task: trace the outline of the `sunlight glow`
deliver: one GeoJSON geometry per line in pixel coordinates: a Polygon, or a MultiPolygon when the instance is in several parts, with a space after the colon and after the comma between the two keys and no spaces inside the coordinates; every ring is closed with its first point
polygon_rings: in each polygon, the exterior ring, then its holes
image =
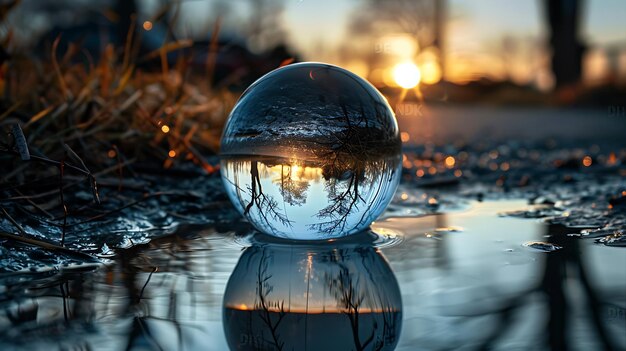
{"type": "Polygon", "coordinates": [[[408,62],[404,62],[406,63],[401,63],[395,66],[393,70],[393,77],[396,83],[401,87],[406,89],[410,89],[416,87],[419,83],[421,79],[421,74],[419,69],[414,63],[408,62]]]}
{"type": "Polygon", "coordinates": [[[430,85],[438,83],[442,79],[442,74],[441,69],[438,63],[434,61],[428,61],[420,65],[421,80],[424,84],[428,84],[430,85]]]}
{"type": "Polygon", "coordinates": [[[294,173],[298,173],[300,169],[300,167],[296,164],[295,163],[292,167],[293,174],[294,173]]]}

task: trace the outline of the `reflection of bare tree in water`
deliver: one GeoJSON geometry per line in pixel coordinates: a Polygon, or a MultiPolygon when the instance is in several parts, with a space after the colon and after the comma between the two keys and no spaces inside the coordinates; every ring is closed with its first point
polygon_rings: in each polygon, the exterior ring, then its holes
{"type": "MultiPolygon", "coordinates": [[[[383,327],[382,340],[377,340],[375,344],[375,349],[379,349],[386,344],[390,345],[395,343],[397,340],[397,331],[400,330],[401,316],[394,306],[393,297],[382,290],[376,288],[369,292],[373,295],[375,300],[372,304],[373,308],[377,304],[383,319],[383,327]]],[[[368,250],[373,251],[374,249],[370,247],[364,247],[355,250],[361,257],[363,267],[375,267],[373,259],[375,256],[367,254],[368,250]]],[[[369,275],[369,280],[373,282],[378,281],[373,274],[373,270],[369,269],[362,273],[369,275]]]]}
{"type": "Polygon", "coordinates": [[[575,230],[559,225],[550,225],[548,229],[549,242],[562,248],[547,255],[542,277],[540,284],[506,300],[495,313],[499,321],[498,327],[489,334],[480,349],[491,349],[508,330],[515,320],[515,312],[523,307],[525,302],[536,292],[540,293],[546,297],[546,303],[548,310],[546,344],[553,350],[567,350],[572,348],[567,336],[571,321],[566,291],[570,276],[573,272],[578,276],[583,292],[586,296],[586,308],[591,318],[591,325],[604,350],[614,350],[618,349],[604,322],[601,317],[601,307],[608,305],[601,300],[589,279],[586,268],[581,256],[582,250],[580,239],[567,236],[575,230]]]}
{"type": "MultiPolygon", "coordinates": [[[[115,264],[99,265],[86,264],[70,266],[59,272],[31,273],[27,279],[21,278],[0,296],[0,305],[6,306],[3,312],[13,325],[0,330],[0,344],[4,344],[7,336],[17,331],[43,338],[39,342],[58,340],[55,335],[69,335],[56,346],[52,345],[53,349],[89,350],[102,346],[92,333],[96,330],[108,330],[109,323],[101,323],[100,317],[105,316],[120,325],[115,327],[115,339],[110,340],[116,349],[125,350],[149,349],[154,350],[183,349],[183,345],[187,340],[185,332],[192,326],[180,321],[180,315],[187,312],[180,309],[181,303],[177,285],[164,279],[168,274],[159,275],[162,286],[155,287],[153,276],[160,266],[165,271],[186,273],[198,271],[196,258],[186,253],[190,251],[188,241],[177,234],[153,239],[150,243],[138,244],[126,249],[118,249],[115,264]],[[27,298],[14,312],[14,301],[7,306],[6,294],[18,292],[27,298]],[[149,297],[156,292],[165,299],[155,304],[155,300],[149,297]],[[163,337],[163,330],[168,331],[166,344],[163,337]],[[49,308],[54,308],[55,313],[49,313],[49,308]],[[127,326],[124,321],[131,321],[127,326]],[[57,306],[60,313],[56,313],[57,306]]],[[[195,306],[197,293],[195,286],[197,279],[187,279],[185,288],[191,306],[195,306]]],[[[2,287],[6,286],[6,280],[2,280],[2,287]]]]}
{"type": "Polygon", "coordinates": [[[374,339],[375,334],[378,327],[375,320],[373,322],[374,324],[370,334],[362,341],[359,334],[360,312],[365,296],[364,291],[359,288],[359,279],[354,280],[354,275],[344,264],[339,264],[340,269],[338,275],[334,277],[327,277],[327,282],[329,289],[333,294],[338,303],[339,307],[342,309],[342,313],[348,317],[352,331],[352,335],[356,350],[364,350],[374,339]]]}
{"type": "Polygon", "coordinates": [[[606,351],[617,349],[609,334],[607,329],[602,320],[600,310],[602,303],[597,293],[589,280],[584,262],[581,258],[580,240],[567,236],[571,231],[562,226],[551,225],[549,229],[550,235],[550,242],[563,248],[558,251],[550,253],[547,257],[541,288],[547,298],[550,309],[548,324],[548,338],[550,347],[555,350],[565,350],[569,348],[566,335],[569,325],[567,302],[565,293],[568,268],[577,274],[586,297],[587,307],[591,317],[592,324],[597,336],[606,351]]]}
{"type": "Polygon", "coordinates": [[[268,282],[273,276],[268,273],[269,265],[268,256],[264,249],[263,249],[256,276],[256,299],[254,307],[259,313],[260,318],[267,328],[272,338],[271,343],[277,350],[282,350],[285,342],[280,340],[280,336],[277,331],[279,326],[286,314],[284,307],[284,301],[272,301],[268,299],[269,295],[273,290],[273,286],[268,282]]]}
{"type": "MultiPolygon", "coordinates": [[[[397,315],[381,291],[372,292],[360,286],[360,274],[365,274],[365,272],[354,272],[339,259],[336,263],[339,269],[336,275],[326,275],[326,284],[336,300],[341,312],[348,318],[351,328],[353,341],[356,350],[364,350],[371,346],[373,350],[380,350],[385,346],[386,342],[393,343],[395,340],[397,315]],[[370,301],[368,313],[373,317],[371,323],[372,327],[365,330],[372,330],[367,336],[360,336],[361,323],[365,322],[362,317],[362,310],[368,293],[370,299],[374,296],[380,304],[380,310],[375,310],[376,306],[375,301],[370,301]],[[375,338],[380,327],[377,320],[376,315],[382,316],[382,334],[377,338],[375,338]]],[[[367,252],[361,250],[360,254],[364,261],[368,257],[367,252]]],[[[343,250],[339,250],[338,255],[343,256],[343,250]]]]}

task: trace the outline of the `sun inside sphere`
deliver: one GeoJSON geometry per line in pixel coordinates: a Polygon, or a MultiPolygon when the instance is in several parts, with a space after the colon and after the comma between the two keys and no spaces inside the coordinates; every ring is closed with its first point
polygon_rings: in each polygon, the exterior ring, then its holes
{"type": "Polygon", "coordinates": [[[384,210],[393,196],[400,177],[400,138],[395,117],[385,98],[367,81],[340,67],[319,63],[302,63],[285,66],[269,73],[252,84],[241,96],[230,115],[224,130],[221,143],[222,177],[228,195],[237,209],[257,229],[267,234],[290,239],[313,240],[329,239],[353,234],[366,229],[384,210]]]}

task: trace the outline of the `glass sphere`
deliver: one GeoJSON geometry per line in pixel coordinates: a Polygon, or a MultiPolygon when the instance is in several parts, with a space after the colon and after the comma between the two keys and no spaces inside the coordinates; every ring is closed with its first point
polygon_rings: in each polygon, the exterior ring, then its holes
{"type": "Polygon", "coordinates": [[[372,246],[338,245],[330,248],[322,244],[314,246],[272,244],[251,246],[244,251],[227,284],[224,297],[223,323],[226,339],[231,350],[394,350],[400,334],[402,321],[402,305],[400,291],[396,278],[381,253],[372,246]]]}
{"type": "Polygon", "coordinates": [[[286,66],[269,73],[252,84],[242,95],[232,111],[225,127],[221,142],[222,176],[227,193],[235,206],[260,232],[290,239],[315,240],[335,238],[356,233],[368,227],[384,210],[394,195],[400,176],[400,140],[396,119],[385,98],[367,81],[346,70],[332,65],[317,63],[300,63],[286,66]]]}

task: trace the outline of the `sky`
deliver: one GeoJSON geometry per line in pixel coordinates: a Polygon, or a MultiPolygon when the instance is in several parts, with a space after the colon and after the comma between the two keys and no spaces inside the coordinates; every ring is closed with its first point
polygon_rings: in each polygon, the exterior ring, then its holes
{"type": "MultiPolygon", "coordinates": [[[[445,58],[447,78],[458,81],[467,81],[483,77],[498,79],[510,79],[522,84],[530,83],[549,88],[551,83],[549,77],[549,57],[545,46],[546,38],[542,0],[447,0],[448,7],[445,48],[447,52],[445,58]],[[515,54],[505,54],[506,40],[515,44],[515,54]]],[[[346,65],[339,56],[340,50],[349,39],[348,26],[355,13],[367,0],[284,0],[284,10],[279,20],[287,34],[287,41],[304,60],[329,62],[341,65],[346,65]]],[[[621,43],[623,54],[619,62],[620,72],[626,76],[626,0],[587,0],[583,2],[584,9],[581,37],[590,47],[584,64],[587,78],[596,79],[607,75],[609,63],[601,50],[608,45],[621,43]]],[[[206,21],[214,2],[223,0],[195,0],[186,2],[184,11],[190,22],[206,21]]],[[[244,25],[249,13],[247,0],[231,0],[233,16],[241,22],[230,26],[230,30],[237,31],[238,27],[244,25]]]]}
{"type": "MultiPolygon", "coordinates": [[[[450,33],[459,35],[470,27],[473,39],[478,42],[488,41],[495,36],[504,33],[538,35],[543,29],[543,17],[542,0],[532,0],[504,1],[500,0],[448,0],[448,8],[453,22],[463,29],[450,33]]],[[[319,42],[334,43],[342,39],[351,14],[366,1],[359,0],[285,0],[284,22],[293,44],[309,55],[315,55],[314,46],[319,42]]],[[[583,37],[593,44],[604,44],[614,41],[626,41],[626,0],[587,0],[585,3],[586,15],[583,21],[583,37]]]]}
{"type": "MultiPolygon", "coordinates": [[[[544,44],[546,40],[543,1],[535,0],[504,1],[499,0],[448,0],[448,14],[446,54],[447,74],[453,80],[462,81],[486,77],[496,79],[510,78],[522,84],[529,83],[548,90],[552,83],[549,77],[549,57],[544,44]],[[518,43],[516,53],[503,59],[503,42],[505,37],[511,38],[518,43]]],[[[353,13],[365,2],[358,0],[287,0],[283,16],[290,43],[302,53],[305,59],[343,64],[333,55],[348,35],[346,28],[353,13]]],[[[581,37],[590,46],[589,55],[585,62],[587,76],[593,80],[607,75],[607,62],[600,52],[607,45],[619,43],[626,48],[626,0],[588,0],[583,2],[584,9],[581,37]]],[[[622,75],[624,71],[626,57],[622,58],[622,75]]]]}

